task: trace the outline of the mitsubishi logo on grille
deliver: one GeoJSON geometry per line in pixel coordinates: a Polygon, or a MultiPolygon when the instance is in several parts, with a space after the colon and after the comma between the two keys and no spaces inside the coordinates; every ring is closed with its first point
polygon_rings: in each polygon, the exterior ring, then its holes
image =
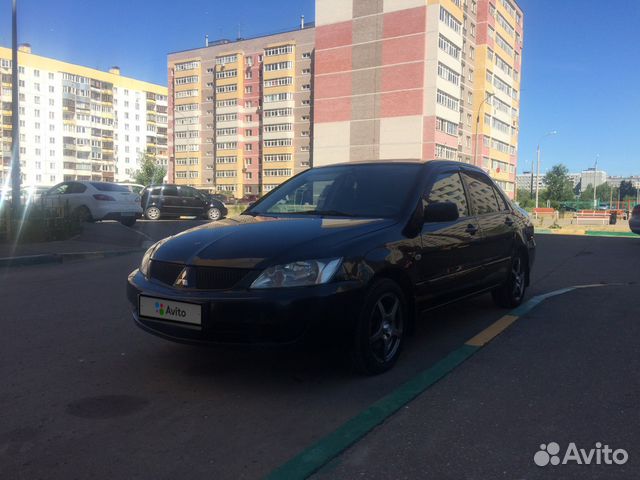
{"type": "Polygon", "coordinates": [[[189,268],[185,267],[177,278],[175,282],[174,283],[174,287],[181,288],[188,288],[189,286],[189,282],[188,278],[189,274],[189,268]]]}

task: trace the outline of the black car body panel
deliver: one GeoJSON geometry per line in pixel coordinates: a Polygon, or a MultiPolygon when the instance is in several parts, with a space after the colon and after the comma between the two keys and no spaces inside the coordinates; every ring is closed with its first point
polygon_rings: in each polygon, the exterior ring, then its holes
{"type": "Polygon", "coordinates": [[[168,280],[152,274],[147,277],[137,270],[129,276],[127,294],[137,324],[149,332],[174,340],[195,343],[224,343],[281,344],[298,341],[313,332],[329,329],[351,331],[368,288],[375,278],[389,277],[401,286],[413,312],[430,308],[472,294],[489,290],[504,283],[512,256],[519,251],[527,259],[527,281],[536,255],[533,227],[528,216],[512,204],[480,169],[455,162],[434,161],[418,164],[413,186],[409,191],[400,213],[386,218],[346,218],[335,215],[263,214],[260,209],[274,192],[264,197],[240,217],[200,226],[164,240],[151,248],[151,263],[160,261],[167,270],[168,280]],[[342,258],[341,266],[330,283],[302,287],[256,290],[249,287],[266,268],[300,260],[342,258]],[[196,303],[203,306],[202,326],[194,327],[140,316],[138,305],[140,295],[196,303]],[[424,209],[435,189],[449,195],[450,183],[458,189],[457,195],[467,203],[458,219],[446,222],[424,223],[424,209]],[[206,269],[219,280],[230,281],[216,284],[218,289],[199,288],[206,269]],[[184,288],[170,284],[182,271],[192,288],[184,288]],[[483,212],[476,204],[495,201],[499,211],[483,212]],[[464,179],[462,173],[479,179],[478,185],[464,179]],[[229,280],[229,272],[238,274],[229,280]]]}

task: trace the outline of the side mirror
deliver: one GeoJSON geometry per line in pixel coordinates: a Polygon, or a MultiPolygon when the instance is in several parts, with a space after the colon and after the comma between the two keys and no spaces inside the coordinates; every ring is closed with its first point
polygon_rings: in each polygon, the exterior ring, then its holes
{"type": "Polygon", "coordinates": [[[457,220],[459,217],[459,213],[458,206],[451,202],[440,202],[436,203],[432,203],[425,208],[424,215],[424,219],[425,223],[450,222],[457,220]]]}

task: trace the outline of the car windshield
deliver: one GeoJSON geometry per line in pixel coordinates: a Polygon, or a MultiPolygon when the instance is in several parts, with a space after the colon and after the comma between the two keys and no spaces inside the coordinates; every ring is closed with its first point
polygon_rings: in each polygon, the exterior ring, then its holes
{"type": "Polygon", "coordinates": [[[420,168],[420,164],[375,165],[370,165],[329,167],[310,170],[294,178],[272,192],[266,197],[248,210],[248,214],[256,215],[261,214],[318,215],[322,216],[367,217],[389,218],[397,216],[402,210],[415,184],[417,174],[420,168]]]}

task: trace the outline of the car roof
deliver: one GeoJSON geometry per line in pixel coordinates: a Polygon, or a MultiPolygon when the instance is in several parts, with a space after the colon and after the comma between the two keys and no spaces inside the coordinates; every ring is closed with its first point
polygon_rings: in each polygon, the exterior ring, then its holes
{"type": "Polygon", "coordinates": [[[410,159],[386,159],[384,160],[367,160],[361,161],[345,162],[328,165],[319,166],[313,168],[325,168],[336,167],[359,166],[382,165],[416,165],[414,164],[424,165],[432,167],[462,167],[466,169],[480,172],[487,174],[484,170],[476,166],[462,162],[447,160],[432,160],[410,159]]]}

